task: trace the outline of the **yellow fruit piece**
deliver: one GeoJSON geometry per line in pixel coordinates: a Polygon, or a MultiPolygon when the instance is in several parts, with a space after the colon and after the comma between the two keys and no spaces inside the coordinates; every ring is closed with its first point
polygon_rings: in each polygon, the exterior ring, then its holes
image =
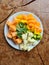
{"type": "Polygon", "coordinates": [[[36,24],[35,25],[39,27],[40,27],[40,22],[36,21],[35,22],[36,24]]]}
{"type": "Polygon", "coordinates": [[[27,25],[28,30],[30,30],[30,27],[27,25]]]}
{"type": "Polygon", "coordinates": [[[34,32],[35,27],[33,26],[31,29],[32,32],[34,32]]]}
{"type": "Polygon", "coordinates": [[[36,34],[40,34],[40,32],[35,31],[34,33],[36,34]]]}
{"type": "Polygon", "coordinates": [[[15,18],[19,19],[23,19],[23,18],[22,14],[19,15],[15,18]]]}
{"type": "Polygon", "coordinates": [[[23,20],[27,20],[27,15],[26,14],[22,14],[23,20]]]}
{"type": "Polygon", "coordinates": [[[21,20],[22,23],[27,23],[27,20],[21,20]]]}
{"type": "Polygon", "coordinates": [[[14,18],[13,23],[15,23],[15,24],[20,22],[20,19],[14,18]]]}
{"type": "Polygon", "coordinates": [[[28,14],[28,16],[27,14],[28,20],[32,20],[35,19],[33,15],[32,14],[28,14]]]}
{"type": "Polygon", "coordinates": [[[39,28],[35,28],[34,33],[36,34],[40,34],[42,30],[39,28]]]}

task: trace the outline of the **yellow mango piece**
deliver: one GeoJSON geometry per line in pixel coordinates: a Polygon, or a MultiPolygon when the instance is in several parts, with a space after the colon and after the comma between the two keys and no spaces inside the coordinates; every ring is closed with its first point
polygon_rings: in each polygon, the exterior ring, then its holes
{"type": "Polygon", "coordinates": [[[23,19],[23,18],[22,14],[19,15],[15,18],[19,19],[23,19]]]}
{"type": "Polygon", "coordinates": [[[32,20],[35,19],[33,15],[32,14],[28,14],[28,16],[27,14],[28,20],[32,20]]]}
{"type": "Polygon", "coordinates": [[[20,19],[14,18],[13,22],[16,24],[20,22],[20,19]]]}
{"type": "Polygon", "coordinates": [[[27,15],[23,14],[22,17],[23,15],[23,20],[27,20],[27,15]]]}
{"type": "Polygon", "coordinates": [[[27,23],[27,20],[21,20],[22,23],[27,23]]]}
{"type": "Polygon", "coordinates": [[[30,31],[30,28],[27,24],[27,27],[30,31]]]}
{"type": "Polygon", "coordinates": [[[37,28],[35,28],[35,32],[34,30],[35,34],[40,34],[42,30],[43,29],[37,28]]]}

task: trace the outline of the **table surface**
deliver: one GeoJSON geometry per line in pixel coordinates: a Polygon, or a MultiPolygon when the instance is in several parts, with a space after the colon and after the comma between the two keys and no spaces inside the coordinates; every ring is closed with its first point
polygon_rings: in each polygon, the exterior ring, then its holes
{"type": "Polygon", "coordinates": [[[23,4],[24,4],[28,2],[28,1],[32,1],[30,0],[19,0],[21,1],[15,0],[0,0],[0,65],[49,65],[49,0],[36,0],[33,2],[27,5],[23,6],[20,5],[23,4]],[[4,25],[7,20],[8,17],[16,12],[18,12],[19,11],[29,11],[35,13],[41,20],[43,24],[44,31],[43,38],[40,43],[41,44],[39,44],[33,49],[29,52],[19,51],[15,49],[14,49],[9,45],[8,44],[5,39],[4,36],[4,32],[3,34],[4,30],[4,25]]]}

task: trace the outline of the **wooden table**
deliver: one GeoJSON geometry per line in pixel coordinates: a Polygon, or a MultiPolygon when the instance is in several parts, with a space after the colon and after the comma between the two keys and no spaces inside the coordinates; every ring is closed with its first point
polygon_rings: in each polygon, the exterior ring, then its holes
{"type": "Polygon", "coordinates": [[[0,65],[49,65],[49,0],[37,0],[27,5],[23,6],[20,5],[27,3],[28,1],[32,1],[30,0],[0,0],[0,65]],[[41,44],[39,44],[33,49],[29,52],[25,52],[16,50],[14,49],[9,45],[8,44],[5,39],[4,36],[4,32],[3,34],[4,30],[4,25],[7,20],[8,17],[16,12],[18,12],[19,11],[29,11],[35,13],[41,20],[43,24],[44,31],[43,38],[40,43],[41,44]]]}

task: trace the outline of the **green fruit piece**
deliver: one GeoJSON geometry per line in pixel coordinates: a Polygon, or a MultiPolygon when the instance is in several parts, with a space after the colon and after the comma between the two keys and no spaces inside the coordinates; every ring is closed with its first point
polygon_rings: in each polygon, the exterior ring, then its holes
{"type": "Polygon", "coordinates": [[[39,35],[37,37],[38,41],[40,39],[42,39],[42,37],[43,36],[39,35]]]}
{"type": "Polygon", "coordinates": [[[33,38],[36,39],[36,35],[34,35],[33,38]]]}

